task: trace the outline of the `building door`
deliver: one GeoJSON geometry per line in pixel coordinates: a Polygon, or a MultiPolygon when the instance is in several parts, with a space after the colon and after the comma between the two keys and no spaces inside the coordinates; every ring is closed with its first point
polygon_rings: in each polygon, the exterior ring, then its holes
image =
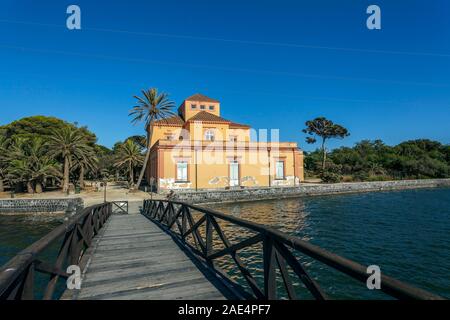
{"type": "Polygon", "coordinates": [[[276,179],[283,179],[285,178],[284,165],[284,161],[276,161],[276,179]]]}
{"type": "Polygon", "coordinates": [[[230,171],[229,169],[230,175],[230,185],[231,187],[235,186],[239,186],[239,163],[235,161],[234,161],[230,163],[230,171]]]}

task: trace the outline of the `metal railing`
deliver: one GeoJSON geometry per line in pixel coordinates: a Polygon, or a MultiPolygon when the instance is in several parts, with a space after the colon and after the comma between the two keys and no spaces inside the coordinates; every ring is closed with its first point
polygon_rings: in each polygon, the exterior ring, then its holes
{"type": "Polygon", "coordinates": [[[128,214],[129,212],[129,206],[128,201],[111,201],[112,207],[112,213],[115,214],[128,214]]]}
{"type": "Polygon", "coordinates": [[[19,253],[3,266],[0,270],[0,300],[30,300],[35,299],[38,293],[45,300],[49,300],[55,298],[55,292],[59,279],[67,279],[68,275],[65,269],[70,265],[79,265],[87,249],[91,246],[93,238],[96,236],[112,212],[112,203],[106,203],[86,208],[71,218],[65,223],[59,226],[45,236],[28,247],[19,253]],[[49,276],[44,289],[40,290],[42,292],[36,292],[35,288],[36,280],[36,273],[41,273],[49,276]],[[42,257],[45,252],[47,252],[59,244],[61,243],[54,262],[43,261],[42,257]]]}
{"type": "MultiPolygon", "coordinates": [[[[163,227],[200,258],[208,263],[212,268],[217,269],[214,265],[215,260],[225,256],[231,256],[234,265],[240,272],[248,286],[247,292],[251,298],[262,299],[277,299],[277,275],[279,285],[280,281],[288,299],[297,299],[297,294],[291,275],[295,277],[296,285],[300,281],[314,298],[321,300],[329,298],[319,285],[308,273],[296,255],[301,254],[325,264],[365,284],[369,276],[366,267],[352,261],[329,252],[296,237],[288,235],[273,228],[241,219],[212,210],[181,202],[162,200],[145,200],[142,214],[163,227]],[[258,284],[251,272],[239,255],[238,251],[262,243],[263,280],[258,284]],[[233,244],[226,235],[218,221],[230,223],[234,226],[248,230],[252,235],[243,240],[233,244]]],[[[439,296],[406,284],[385,275],[381,275],[381,291],[397,299],[445,299],[439,296]]]]}

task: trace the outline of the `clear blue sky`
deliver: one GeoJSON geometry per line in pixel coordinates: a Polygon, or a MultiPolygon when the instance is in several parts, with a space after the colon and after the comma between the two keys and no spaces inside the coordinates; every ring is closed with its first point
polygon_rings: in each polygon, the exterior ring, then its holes
{"type": "Polygon", "coordinates": [[[390,145],[407,139],[428,138],[450,143],[450,4],[447,0],[433,1],[322,1],[263,1],[195,1],[185,0],[136,1],[94,1],[90,0],[56,1],[36,1],[2,0],[0,14],[0,125],[22,117],[34,115],[51,115],[87,126],[98,135],[99,143],[110,146],[130,135],[143,133],[142,126],[134,127],[129,123],[128,112],[135,102],[132,97],[144,88],[156,87],[169,93],[177,105],[187,96],[199,91],[222,102],[222,116],[258,128],[280,128],[282,141],[298,141],[303,149],[310,150],[301,131],[305,121],[318,116],[325,116],[347,127],[352,135],[343,141],[332,142],[331,146],[352,145],[359,140],[380,138],[390,145]],[[380,5],[382,12],[382,31],[369,31],[366,27],[366,7],[371,4],[380,5]],[[71,4],[80,5],[82,12],[82,31],[66,30],[66,7],[71,4]]]}

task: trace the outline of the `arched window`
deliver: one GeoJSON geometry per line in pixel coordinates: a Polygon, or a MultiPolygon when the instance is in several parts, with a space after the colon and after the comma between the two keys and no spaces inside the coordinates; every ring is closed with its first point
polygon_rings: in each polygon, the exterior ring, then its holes
{"type": "Polygon", "coordinates": [[[214,130],[207,130],[205,133],[205,140],[210,141],[214,141],[215,135],[214,130]]]}

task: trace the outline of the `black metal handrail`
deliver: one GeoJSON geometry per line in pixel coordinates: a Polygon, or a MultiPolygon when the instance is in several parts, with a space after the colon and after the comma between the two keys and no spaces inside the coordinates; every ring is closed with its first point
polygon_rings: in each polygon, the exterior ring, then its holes
{"type": "Polygon", "coordinates": [[[37,272],[49,275],[46,287],[41,293],[44,300],[49,300],[54,298],[58,280],[69,278],[66,269],[69,265],[79,265],[87,249],[91,246],[93,238],[100,230],[113,211],[111,203],[105,203],[86,208],[52,231],[19,253],[3,266],[0,270],[0,300],[31,300],[36,298],[35,282],[36,280],[35,273],[37,272]],[[51,263],[40,260],[43,253],[52,246],[56,245],[62,240],[55,262],[51,263]]]}
{"type": "MultiPolygon", "coordinates": [[[[321,300],[328,299],[326,294],[315,280],[311,278],[302,264],[294,254],[296,252],[308,256],[329,266],[365,284],[368,278],[367,267],[327,251],[310,243],[293,236],[288,235],[273,228],[208,209],[182,202],[163,200],[145,200],[142,214],[163,227],[178,239],[199,257],[207,262],[215,269],[214,260],[229,254],[251,290],[248,294],[257,299],[277,299],[277,268],[281,277],[281,281],[289,299],[297,299],[290,273],[294,273],[304,285],[314,298],[321,300]],[[240,257],[238,251],[262,242],[264,288],[260,288],[257,282],[240,257]],[[232,245],[216,220],[222,220],[251,231],[255,235],[232,245]],[[217,235],[215,239],[220,239],[220,243],[224,248],[217,250],[214,246],[213,235],[215,231],[217,235]],[[196,221],[192,212],[196,212],[199,216],[196,221]]],[[[426,299],[439,300],[444,298],[421,289],[414,287],[382,274],[381,279],[381,291],[397,299],[426,299]]]]}

